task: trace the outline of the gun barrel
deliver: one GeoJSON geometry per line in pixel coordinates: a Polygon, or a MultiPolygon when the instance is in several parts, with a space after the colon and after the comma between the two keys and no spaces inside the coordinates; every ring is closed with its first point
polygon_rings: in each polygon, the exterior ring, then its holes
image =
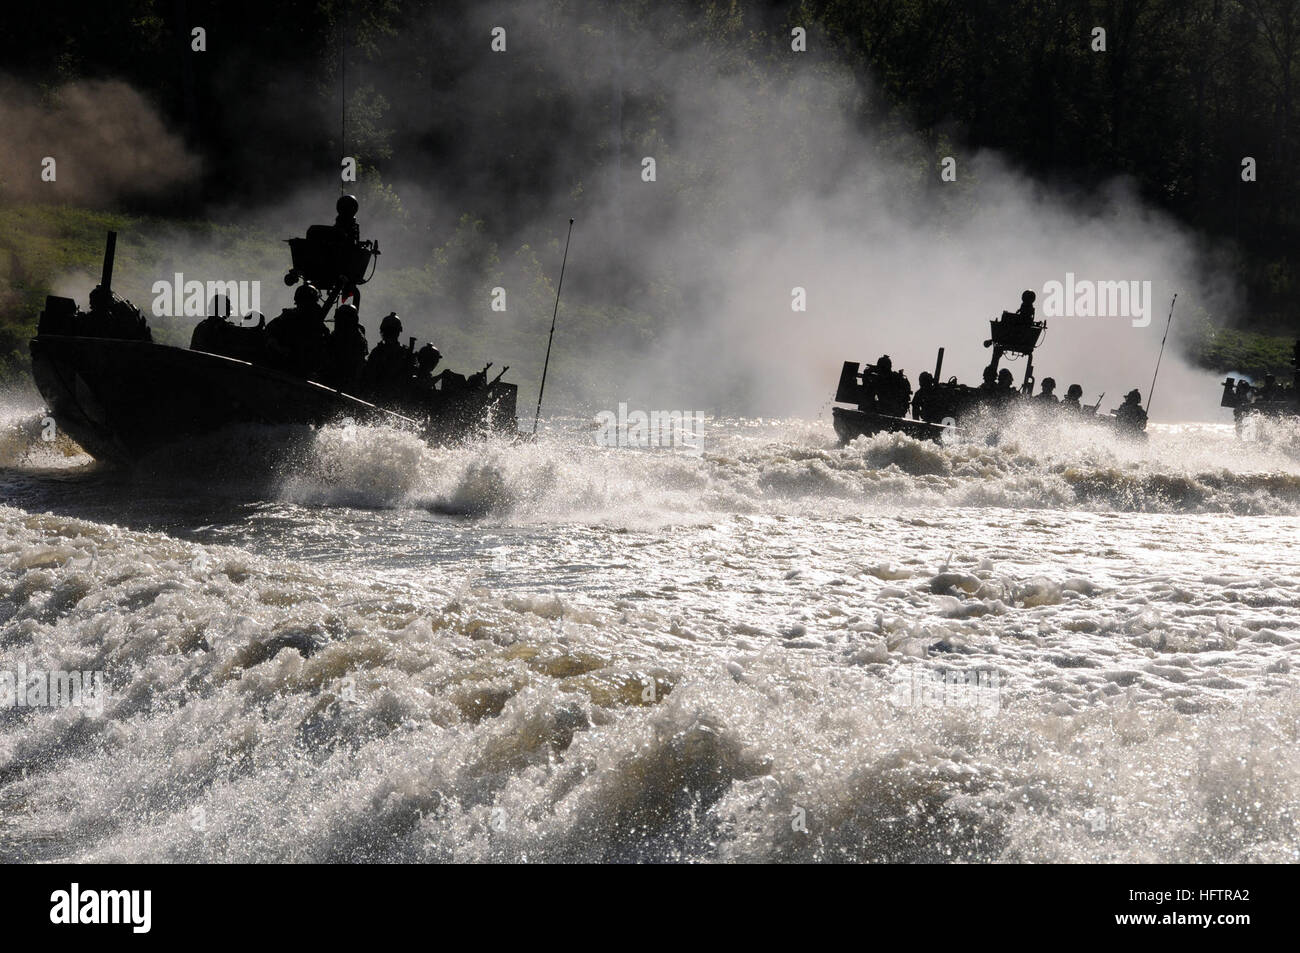
{"type": "Polygon", "coordinates": [[[1221,386],[1223,387],[1220,406],[1230,408],[1235,408],[1238,404],[1235,392],[1235,379],[1231,377],[1227,377],[1221,386]]]}
{"type": "Polygon", "coordinates": [[[107,235],[106,248],[102,268],[100,286],[106,291],[110,291],[113,274],[117,233],[113,231],[108,231],[107,235]]]}

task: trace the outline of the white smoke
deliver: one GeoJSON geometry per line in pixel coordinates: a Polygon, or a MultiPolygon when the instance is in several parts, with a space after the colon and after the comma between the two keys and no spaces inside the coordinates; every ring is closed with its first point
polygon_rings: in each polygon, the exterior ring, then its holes
{"type": "MultiPolygon", "coordinates": [[[[1175,325],[1206,311],[1229,318],[1234,286],[1184,228],[1142,202],[1132,184],[1120,178],[1095,191],[1069,191],[1037,181],[1000,156],[921,137],[870,117],[884,114],[870,81],[834,58],[816,28],[809,30],[808,53],[795,53],[779,30],[731,49],[715,34],[698,34],[676,5],[632,19],[617,12],[513,1],[473,7],[451,32],[483,39],[495,23],[509,26],[510,51],[466,59],[453,89],[395,95],[386,123],[401,126],[402,138],[380,170],[407,212],[401,225],[373,203],[362,208],[362,229],[386,248],[375,283],[365,289],[364,321],[400,308],[410,333],[439,342],[453,367],[487,359],[510,365],[525,407],[534,399],[553,301],[521,285],[539,272],[555,283],[566,219],[578,218],[547,391],[557,404],[590,411],[630,405],[769,415],[815,415],[831,400],[842,360],[874,360],[884,352],[915,381],[945,346],[944,374],[975,384],[986,359],[987,320],[1068,273],[1096,281],[1151,281],[1153,320],[1141,329],[1125,318],[1054,318],[1036,361],[1037,377],[1082,385],[1089,402],[1105,391],[1104,411],[1135,386],[1147,395],[1173,291],[1180,293],[1175,325]],[[418,269],[456,229],[458,216],[499,200],[499,184],[479,178],[437,179],[408,175],[421,125],[442,120],[464,129],[463,156],[506,154],[521,141],[548,136],[547,162],[536,174],[545,195],[510,224],[498,246],[512,306],[494,315],[480,287],[455,264],[441,273],[471,289],[436,287],[418,269]],[[521,94],[502,57],[526,57],[557,102],[553,116],[530,127],[532,100],[521,94]],[[939,178],[944,157],[955,160],[956,181],[939,178]],[[806,293],[807,311],[791,310],[795,288],[806,293]],[[642,180],[645,158],[655,159],[656,181],[642,180]],[[419,108],[432,94],[438,108],[419,108]]],[[[1218,419],[1216,376],[1188,366],[1172,343],[1165,353],[1153,419],[1218,419]]],[[[286,182],[291,199],[252,218],[284,237],[331,218],[333,195],[286,182]]],[[[191,270],[185,242],[158,244],[158,275],[191,270]]],[[[279,306],[272,286],[263,302],[270,314],[279,306]]],[[[244,213],[213,203],[232,222],[244,213]]]]}

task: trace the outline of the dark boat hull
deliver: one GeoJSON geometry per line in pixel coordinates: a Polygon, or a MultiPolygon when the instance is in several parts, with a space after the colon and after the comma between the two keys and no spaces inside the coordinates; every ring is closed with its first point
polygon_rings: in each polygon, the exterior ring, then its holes
{"type": "MultiPolygon", "coordinates": [[[[365,423],[385,423],[443,435],[460,428],[465,408],[422,423],[349,395],[280,371],[224,356],[141,341],[45,334],[31,340],[33,377],[57,425],[96,459],[132,465],[159,449],[241,424],[318,426],[347,417],[365,423]]],[[[508,412],[513,419],[513,399],[508,412]]]]}
{"type": "MultiPolygon", "coordinates": [[[[835,430],[841,444],[847,444],[859,437],[893,432],[902,433],[917,439],[940,440],[945,432],[962,433],[961,427],[902,418],[898,418],[833,406],[832,411],[835,430]]],[[[1145,431],[1120,427],[1111,416],[1076,415],[1073,419],[1097,426],[1125,439],[1146,443],[1148,437],[1145,431]]]]}
{"type": "Polygon", "coordinates": [[[891,432],[897,432],[919,439],[939,440],[944,432],[956,429],[928,422],[882,415],[833,406],[832,413],[835,430],[842,445],[846,444],[859,437],[891,432]]]}

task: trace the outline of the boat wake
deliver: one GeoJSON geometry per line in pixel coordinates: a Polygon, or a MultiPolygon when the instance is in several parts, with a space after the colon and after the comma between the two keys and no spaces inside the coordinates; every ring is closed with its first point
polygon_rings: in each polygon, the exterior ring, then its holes
{"type": "Polygon", "coordinates": [[[1300,513],[1300,463],[1284,445],[1239,443],[1229,425],[1155,426],[1148,444],[1134,444],[1087,425],[1044,431],[1033,422],[1000,426],[996,441],[980,438],[942,445],[897,434],[881,434],[837,448],[818,425],[797,421],[750,424],[718,421],[702,455],[600,448],[576,427],[529,444],[492,440],[433,449],[398,431],[350,426],[321,429],[302,467],[280,482],[281,498],[302,504],[377,507],[423,507],[437,513],[510,521],[611,521],[639,525],[707,519],[712,515],[767,512],[819,516],[898,508],[985,507],[1285,515],[1300,513]]]}
{"type": "Polygon", "coordinates": [[[0,467],[37,468],[83,466],[93,462],[87,454],[56,427],[36,397],[15,397],[11,395],[0,401],[0,467]]]}
{"type": "MultiPolygon", "coordinates": [[[[403,430],[350,423],[323,427],[241,425],[155,453],[130,472],[135,480],[164,487],[181,485],[309,506],[419,508],[447,516],[532,523],[574,520],[649,525],[706,519],[713,515],[774,511],[794,516],[848,514],[895,508],[988,507],[1279,515],[1300,514],[1300,434],[1274,421],[1265,439],[1242,443],[1228,424],[1153,425],[1149,443],[1131,443],[1089,424],[1044,426],[1039,418],[1025,416],[939,444],[898,434],[879,434],[838,448],[823,424],[809,421],[711,420],[703,454],[601,448],[580,421],[562,421],[535,443],[495,437],[435,448],[403,430]]],[[[55,429],[39,408],[11,402],[0,422],[0,465],[13,473],[25,470],[86,468],[91,460],[55,429]]]]}

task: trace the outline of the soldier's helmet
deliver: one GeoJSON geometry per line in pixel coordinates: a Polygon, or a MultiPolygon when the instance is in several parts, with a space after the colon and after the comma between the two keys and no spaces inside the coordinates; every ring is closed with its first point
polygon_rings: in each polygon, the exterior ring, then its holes
{"type": "Polygon", "coordinates": [[[209,302],[209,316],[215,317],[226,318],[230,317],[232,313],[232,307],[229,297],[225,295],[214,295],[209,302]]]}
{"type": "Polygon", "coordinates": [[[337,201],[336,206],[336,210],[339,216],[345,219],[355,218],[359,208],[358,200],[352,194],[343,194],[337,201]]]}
{"type": "Polygon", "coordinates": [[[359,324],[359,315],[356,307],[350,304],[344,304],[337,307],[335,318],[335,328],[338,330],[350,330],[356,328],[359,324]]]}
{"type": "Polygon", "coordinates": [[[294,303],[296,307],[303,307],[308,306],[313,307],[317,306],[319,302],[317,289],[309,283],[304,283],[295,291],[294,298],[294,303]]]}
{"type": "Polygon", "coordinates": [[[882,355],[877,362],[876,365],[877,370],[883,373],[887,373],[892,371],[892,361],[889,355],[882,355]]]}
{"type": "Polygon", "coordinates": [[[1082,387],[1077,384],[1071,384],[1067,390],[1067,397],[1079,399],[1083,393],[1082,387]]]}
{"type": "Polygon", "coordinates": [[[920,386],[925,387],[933,382],[933,376],[928,372],[922,372],[918,378],[920,386]]]}
{"type": "Polygon", "coordinates": [[[1041,383],[1041,388],[1042,392],[1053,392],[1056,385],[1054,378],[1050,377],[1045,377],[1041,383]]]}
{"type": "Polygon", "coordinates": [[[1036,300],[1036,295],[1034,291],[1030,290],[1025,290],[1022,294],[1022,302],[1026,304],[1033,304],[1036,300]]]}
{"type": "Polygon", "coordinates": [[[396,336],[402,334],[402,323],[396,312],[391,312],[383,318],[380,324],[380,332],[382,336],[396,336]]]}
{"type": "Polygon", "coordinates": [[[1125,403],[1140,403],[1141,398],[1139,390],[1135,388],[1128,393],[1125,398],[1125,403]]]}
{"type": "Polygon", "coordinates": [[[423,370],[432,368],[437,365],[441,358],[440,350],[431,344],[426,344],[417,351],[417,361],[419,368],[423,370]]]}
{"type": "Polygon", "coordinates": [[[998,373],[997,380],[999,384],[1012,385],[1014,380],[1012,373],[1007,369],[1004,368],[998,373]]]}
{"type": "Polygon", "coordinates": [[[997,375],[991,367],[985,367],[983,371],[983,379],[985,383],[994,383],[997,379],[997,375]]]}

